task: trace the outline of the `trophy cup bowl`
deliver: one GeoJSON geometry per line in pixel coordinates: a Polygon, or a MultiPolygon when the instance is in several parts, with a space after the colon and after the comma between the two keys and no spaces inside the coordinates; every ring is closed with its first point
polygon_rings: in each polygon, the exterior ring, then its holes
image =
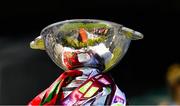
{"type": "Polygon", "coordinates": [[[31,48],[38,49],[42,49],[46,50],[46,51],[50,57],[58,66],[64,70],[72,69],[80,67],[94,67],[99,68],[103,71],[101,72],[107,71],[118,63],[122,58],[127,51],[128,48],[130,44],[131,40],[135,40],[142,39],[143,35],[140,33],[131,29],[125,27],[119,24],[112,22],[100,20],[86,19],[76,19],[74,20],[69,20],[58,22],[48,26],[42,30],[42,31],[39,37],[35,39],[36,40],[31,43],[31,48]],[[38,44],[40,46],[37,46],[37,42],[38,44]]]}

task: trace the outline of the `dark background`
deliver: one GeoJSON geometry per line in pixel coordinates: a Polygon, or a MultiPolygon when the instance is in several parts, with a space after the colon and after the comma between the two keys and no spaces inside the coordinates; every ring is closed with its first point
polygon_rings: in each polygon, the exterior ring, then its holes
{"type": "Polygon", "coordinates": [[[18,1],[16,0],[12,1],[6,0],[5,2],[1,1],[0,6],[0,104],[26,104],[35,96],[50,85],[60,74],[63,71],[53,63],[44,51],[35,50],[29,49],[29,42],[39,35],[40,31],[46,26],[55,22],[71,19],[80,19],[85,18],[100,19],[112,21],[122,24],[125,26],[141,32],[144,34],[144,40],[132,41],[131,45],[127,53],[120,63],[109,72],[113,76],[115,81],[121,90],[125,92],[130,104],[156,104],[166,97],[166,89],[165,76],[167,68],[174,63],[178,63],[180,59],[180,52],[179,48],[180,44],[179,40],[180,32],[180,0],[137,0],[139,1],[131,0],[67,0],[51,1],[53,0],[45,1],[18,1]]]}

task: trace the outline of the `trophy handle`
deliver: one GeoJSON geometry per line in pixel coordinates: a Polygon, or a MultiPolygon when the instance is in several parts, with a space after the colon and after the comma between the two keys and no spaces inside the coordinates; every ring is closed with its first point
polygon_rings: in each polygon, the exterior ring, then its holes
{"type": "Polygon", "coordinates": [[[35,40],[31,41],[30,46],[30,48],[35,49],[45,50],[45,44],[42,36],[38,36],[35,40]]]}
{"type": "Polygon", "coordinates": [[[136,40],[143,39],[143,34],[137,31],[135,31],[131,29],[126,27],[122,27],[121,31],[123,35],[124,35],[128,38],[132,40],[136,40]]]}

